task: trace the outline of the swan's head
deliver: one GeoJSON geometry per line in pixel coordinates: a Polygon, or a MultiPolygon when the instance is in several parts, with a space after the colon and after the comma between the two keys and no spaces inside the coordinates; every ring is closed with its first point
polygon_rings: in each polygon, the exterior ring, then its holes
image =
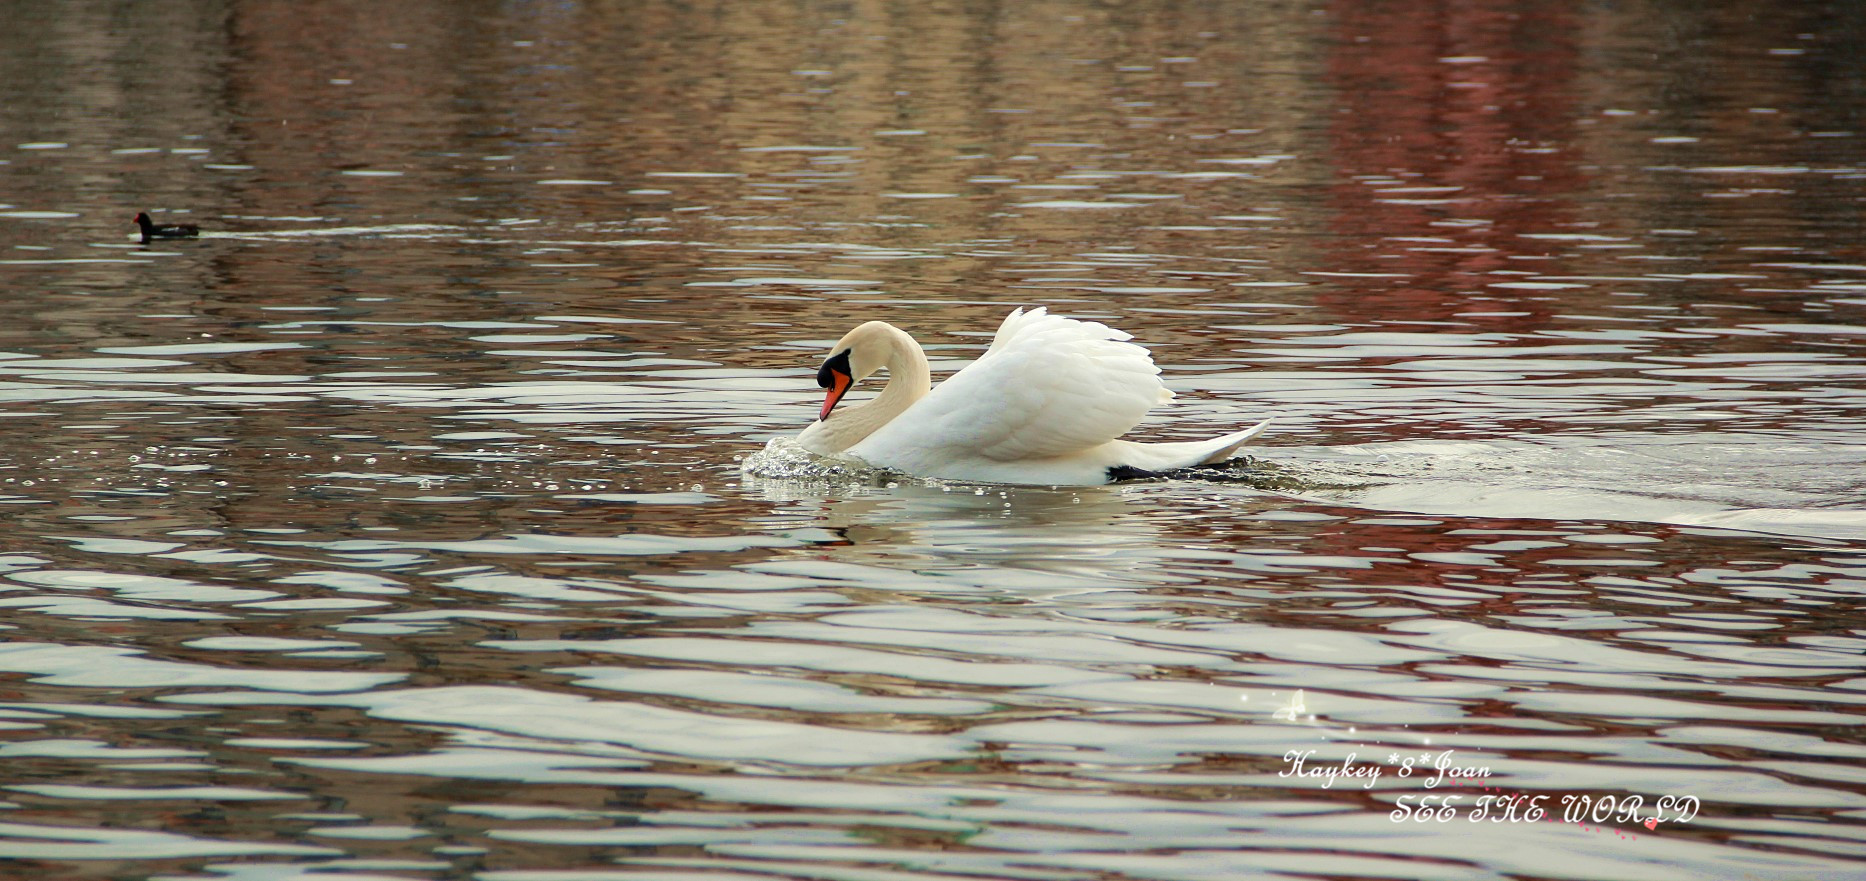
{"type": "Polygon", "coordinates": [[[827,390],[827,396],[818,420],[827,420],[835,406],[854,383],[866,378],[885,366],[889,359],[894,338],[900,331],[885,322],[871,321],[859,326],[848,333],[832,347],[830,355],[819,370],[817,378],[820,387],[827,390]]]}

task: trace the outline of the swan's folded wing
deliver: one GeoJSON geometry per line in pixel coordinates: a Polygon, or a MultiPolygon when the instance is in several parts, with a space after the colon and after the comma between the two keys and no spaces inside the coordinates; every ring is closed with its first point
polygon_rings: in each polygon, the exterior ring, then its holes
{"type": "Polygon", "coordinates": [[[1100,340],[1126,341],[1132,339],[1131,334],[1094,322],[1049,315],[1046,307],[1038,306],[1027,311],[1021,307],[1015,309],[1003,319],[995,334],[992,342],[980,360],[1006,350],[1019,347],[1026,335],[1049,334],[1062,337],[1079,337],[1100,340]]]}
{"type": "Polygon", "coordinates": [[[908,415],[937,435],[926,439],[938,445],[962,448],[987,459],[1013,461],[1066,455],[1103,444],[1130,431],[1153,406],[1170,397],[1147,350],[1127,341],[1129,335],[1097,323],[1047,316],[1040,309],[1007,318],[992,346],[981,358],[944,381],[908,415]]]}

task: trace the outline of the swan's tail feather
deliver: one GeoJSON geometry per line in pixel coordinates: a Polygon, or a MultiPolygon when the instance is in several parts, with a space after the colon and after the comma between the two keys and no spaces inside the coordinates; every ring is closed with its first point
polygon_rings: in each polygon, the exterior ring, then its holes
{"type": "Polygon", "coordinates": [[[1251,428],[1215,439],[1211,443],[1217,446],[1195,464],[1215,464],[1234,458],[1238,449],[1267,429],[1273,420],[1267,419],[1251,428]]]}
{"type": "Polygon", "coordinates": [[[1221,463],[1235,457],[1239,448],[1266,430],[1271,421],[1266,420],[1248,429],[1201,441],[1154,443],[1115,441],[1108,444],[1113,460],[1109,463],[1111,479],[1168,472],[1180,469],[1221,463]]]}

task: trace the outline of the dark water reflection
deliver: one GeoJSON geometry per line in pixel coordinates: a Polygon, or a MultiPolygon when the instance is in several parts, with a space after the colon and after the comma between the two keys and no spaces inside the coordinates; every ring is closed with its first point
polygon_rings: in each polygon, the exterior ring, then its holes
{"type": "Polygon", "coordinates": [[[1866,22],[1850,4],[839,4],[214,3],[18,5],[0,36],[0,429],[0,874],[55,878],[893,879],[980,878],[1855,878],[1866,837],[1866,619],[1866,257],[1861,244],[1866,22]],[[974,357],[1006,310],[1026,303],[1111,322],[1150,344],[1180,397],[1148,430],[1189,438],[1276,416],[1251,479],[1068,489],[943,486],[887,477],[744,478],[737,461],[811,418],[821,348],[858,321],[881,316],[917,333],[942,371],[974,357]],[[1517,796],[1642,798],[1639,812],[1576,823],[1470,820],[1480,797],[1517,796]],[[1445,754],[1493,775],[1461,785],[1456,819],[1393,822],[1394,806],[1437,793],[1398,763],[1445,754]],[[202,224],[202,239],[138,244],[130,216],[202,224]],[[1312,750],[1306,764],[1382,769],[1379,781],[1291,776],[1286,755],[1312,750]]]}

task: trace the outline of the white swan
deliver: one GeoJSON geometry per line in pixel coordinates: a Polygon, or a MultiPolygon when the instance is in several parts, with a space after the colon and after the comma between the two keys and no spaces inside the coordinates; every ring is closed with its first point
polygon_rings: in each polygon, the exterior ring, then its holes
{"type": "Polygon", "coordinates": [[[829,391],[818,419],[797,437],[801,447],[820,455],[849,455],[875,465],[920,476],[1011,484],[1092,485],[1226,460],[1270,423],[1201,442],[1143,443],[1117,439],[1138,424],[1150,408],[1171,398],[1147,350],[1130,342],[1131,335],[1101,324],[1050,315],[1040,307],[1010,312],[982,357],[932,388],[925,353],[912,336],[880,320],[863,323],[837,342],[818,373],[818,384],[829,391]],[[871,402],[838,410],[836,405],[854,383],[885,367],[889,374],[886,386],[871,402]]]}

